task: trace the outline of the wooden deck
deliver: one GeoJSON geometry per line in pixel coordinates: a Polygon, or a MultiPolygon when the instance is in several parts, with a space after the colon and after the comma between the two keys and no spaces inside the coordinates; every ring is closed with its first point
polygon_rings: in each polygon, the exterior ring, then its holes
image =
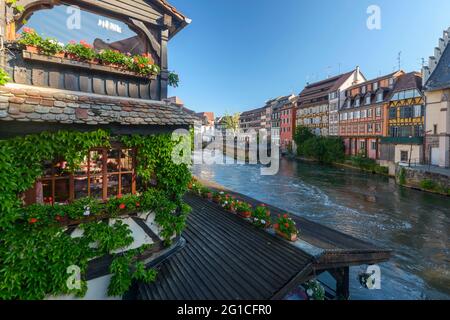
{"type": "MultiPolygon", "coordinates": [[[[299,238],[306,245],[302,248],[316,257],[314,267],[316,271],[325,269],[354,266],[369,264],[376,264],[389,260],[392,254],[392,250],[384,248],[380,248],[370,243],[361,240],[338,231],[320,224],[298,216],[269,204],[266,204],[270,210],[274,219],[279,214],[288,213],[295,220],[300,231],[299,238]]],[[[261,204],[261,202],[241,194],[225,189],[218,185],[212,184],[202,180],[201,183],[216,191],[223,191],[231,195],[237,199],[256,205],[261,204]]]]}
{"type": "Polygon", "coordinates": [[[284,297],[288,289],[301,283],[312,271],[312,265],[314,258],[309,254],[298,249],[287,242],[255,227],[240,218],[225,211],[219,206],[196,196],[188,195],[185,200],[194,209],[188,218],[187,227],[182,236],[187,240],[184,248],[160,265],[157,281],[151,284],[138,284],[138,291],[137,298],[147,300],[265,300],[284,297]]]}
{"type": "MultiPolygon", "coordinates": [[[[282,299],[299,285],[325,271],[329,272],[337,281],[336,293],[348,299],[349,266],[378,263],[388,260],[391,254],[390,250],[382,249],[329,228],[302,218],[295,218],[301,230],[300,240],[294,244],[286,241],[270,233],[256,228],[246,221],[224,210],[218,205],[194,195],[188,194],[184,198],[193,210],[188,219],[187,226],[183,236],[186,240],[186,246],[180,251],[158,266],[159,274],[156,282],[151,284],[137,284],[137,298],[147,300],[255,300],[282,299]]],[[[228,192],[236,197],[257,205],[257,201],[239,194],[228,192]]],[[[286,212],[269,205],[273,215],[286,212]]]]}

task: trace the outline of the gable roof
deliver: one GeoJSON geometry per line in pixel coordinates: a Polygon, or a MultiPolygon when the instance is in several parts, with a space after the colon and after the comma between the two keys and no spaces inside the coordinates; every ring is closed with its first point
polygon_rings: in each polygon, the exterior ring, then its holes
{"type": "Polygon", "coordinates": [[[422,74],[414,71],[403,75],[398,78],[394,87],[393,92],[393,93],[412,89],[416,89],[421,90],[422,88],[422,74]]]}
{"type": "Polygon", "coordinates": [[[446,88],[450,88],[450,47],[448,44],[439,60],[439,61],[433,72],[432,72],[425,85],[425,90],[436,90],[446,88]]]}
{"type": "Polygon", "coordinates": [[[171,38],[187,25],[191,23],[191,19],[188,18],[174,7],[174,6],[168,3],[168,1],[164,0],[152,0],[150,1],[154,2],[168,12],[171,16],[175,17],[178,21],[178,22],[175,28],[170,34],[170,38],[171,38]]]}
{"type": "Polygon", "coordinates": [[[298,104],[304,103],[310,100],[328,96],[329,93],[337,89],[333,88],[338,88],[348,79],[350,75],[352,75],[355,70],[327,79],[308,85],[304,89],[298,96],[298,104]]]}

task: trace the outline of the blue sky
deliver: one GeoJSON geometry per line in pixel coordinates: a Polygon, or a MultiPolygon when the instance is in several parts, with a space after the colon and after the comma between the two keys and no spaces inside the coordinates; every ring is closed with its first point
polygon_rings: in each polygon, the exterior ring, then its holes
{"type": "Polygon", "coordinates": [[[450,0],[312,0],[168,0],[191,19],[192,23],[171,40],[169,46],[169,68],[180,74],[180,88],[170,89],[170,94],[179,96],[189,108],[198,111],[213,111],[218,115],[242,111],[262,106],[266,100],[277,96],[300,92],[307,81],[311,82],[353,69],[358,65],[367,78],[373,78],[393,71],[398,64],[397,60],[398,52],[402,52],[402,69],[406,71],[420,70],[422,58],[428,59],[444,29],[450,27],[450,0]],[[374,4],[381,8],[381,30],[369,30],[366,26],[368,7],[374,4]]]}

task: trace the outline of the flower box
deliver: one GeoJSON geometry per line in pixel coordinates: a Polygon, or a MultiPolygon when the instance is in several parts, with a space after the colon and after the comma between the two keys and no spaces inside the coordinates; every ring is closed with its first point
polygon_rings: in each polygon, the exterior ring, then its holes
{"type": "Polygon", "coordinates": [[[249,211],[244,211],[246,212],[239,211],[238,214],[240,217],[245,218],[246,218],[246,219],[251,217],[252,215],[253,214],[249,211]]]}
{"type": "Polygon", "coordinates": [[[39,53],[38,47],[34,46],[31,46],[27,45],[26,47],[26,51],[37,54],[38,53],[39,53]]]}
{"type": "Polygon", "coordinates": [[[289,241],[293,242],[297,241],[298,237],[299,236],[295,233],[293,233],[289,235],[284,233],[278,229],[275,229],[276,234],[289,241]]]}

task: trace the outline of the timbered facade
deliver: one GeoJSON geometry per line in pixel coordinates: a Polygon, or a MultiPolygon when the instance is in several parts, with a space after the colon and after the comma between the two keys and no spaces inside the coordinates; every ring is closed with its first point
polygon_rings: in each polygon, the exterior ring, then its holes
{"type": "Polygon", "coordinates": [[[16,83],[106,95],[158,100],[167,98],[168,74],[167,42],[190,21],[164,0],[138,1],[102,0],[98,1],[88,0],[71,1],[47,0],[18,0],[14,6],[23,6],[24,12],[19,12],[11,5],[5,4],[5,0],[0,0],[5,13],[2,28],[6,42],[10,44],[5,63],[9,66],[12,79],[16,83]],[[108,48],[135,54],[150,53],[155,63],[161,67],[160,75],[150,78],[106,66],[102,66],[94,63],[74,61],[65,57],[55,57],[24,51],[13,44],[18,35],[25,27],[31,27],[46,36],[54,38],[66,44],[70,41],[89,40],[97,50],[108,48]]]}
{"type": "Polygon", "coordinates": [[[420,73],[412,72],[399,77],[389,100],[385,105],[385,117],[384,121],[387,128],[387,137],[381,139],[381,160],[385,160],[397,163],[402,162],[419,164],[423,162],[423,145],[424,127],[425,111],[424,100],[422,90],[422,77],[420,73]]]}
{"type": "Polygon", "coordinates": [[[395,85],[397,78],[405,73],[402,71],[398,71],[348,88],[345,93],[346,98],[342,108],[339,113],[340,121],[340,135],[344,140],[346,155],[361,155],[373,159],[379,159],[380,155],[380,143],[381,137],[385,136],[387,132],[385,121],[385,109],[395,85]]]}
{"type": "MultiPolygon", "coordinates": [[[[46,131],[53,132],[60,130],[93,131],[106,128],[112,135],[149,134],[169,132],[178,128],[188,128],[197,118],[176,104],[167,99],[168,75],[167,42],[190,21],[164,0],[136,1],[105,0],[97,1],[18,0],[15,5],[23,6],[23,12],[0,0],[1,20],[5,49],[2,56],[2,64],[10,75],[11,82],[0,89],[0,139],[46,131]],[[156,76],[146,76],[119,68],[113,65],[103,65],[90,61],[78,61],[67,55],[56,56],[32,52],[17,43],[17,37],[26,28],[32,28],[38,33],[67,43],[72,40],[77,42],[82,38],[91,42],[94,50],[109,49],[132,55],[147,55],[162,69],[156,76]]],[[[85,197],[91,197],[103,200],[120,194],[135,193],[138,185],[135,169],[136,151],[115,143],[110,149],[98,148],[90,150],[77,172],[69,174],[64,170],[66,163],[64,159],[57,159],[45,164],[45,174],[25,196],[26,203],[65,203],[85,197]]]]}

